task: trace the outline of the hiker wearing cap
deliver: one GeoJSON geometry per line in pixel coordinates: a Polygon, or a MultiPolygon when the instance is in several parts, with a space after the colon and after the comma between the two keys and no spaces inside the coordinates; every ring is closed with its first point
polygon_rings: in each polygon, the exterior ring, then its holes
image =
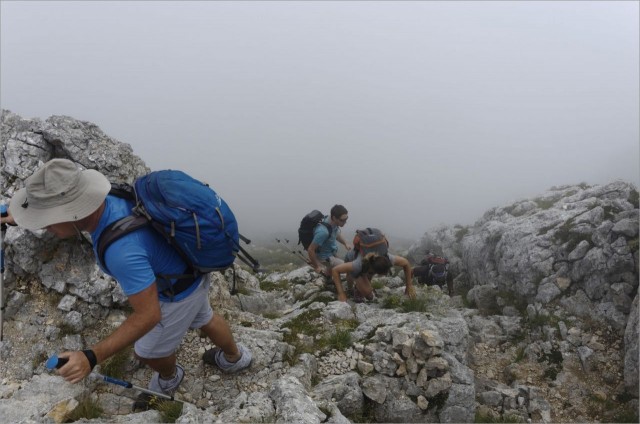
{"type": "Polygon", "coordinates": [[[344,261],[336,256],[338,248],[336,243],[339,242],[348,250],[351,248],[341,235],[341,227],[344,227],[348,219],[348,211],[344,206],[336,204],[330,209],[330,215],[323,219],[324,225],[316,225],[313,234],[313,238],[307,249],[309,259],[311,267],[317,272],[329,277],[331,274],[332,267],[339,265],[344,261]]]}
{"type": "MultiPolygon", "coordinates": [[[[196,277],[192,285],[174,296],[169,297],[158,291],[157,275],[180,275],[187,267],[176,250],[156,231],[147,225],[114,241],[104,254],[105,268],[101,268],[117,280],[132,307],[133,313],[110,335],[87,350],[63,352],[57,356],[69,359],[57,372],[68,381],[76,384],[89,374],[95,366],[133,343],[136,357],[155,371],[148,386],[153,391],[173,395],[184,377],[184,370],[176,361],[176,351],[189,328],[200,328],[217,347],[206,351],[203,356],[204,362],[216,366],[227,372],[235,372],[247,368],[251,362],[251,352],[244,346],[235,342],[228,324],[221,315],[214,314],[208,300],[209,278],[207,274],[196,277]]],[[[9,216],[2,222],[15,223],[30,230],[45,229],[60,238],[83,237],[82,232],[89,232],[93,241],[97,241],[107,226],[131,214],[133,201],[109,194],[112,185],[103,174],[94,170],[80,170],[75,163],[65,159],[53,159],[45,164],[26,180],[26,186],[15,194],[9,206],[9,216]]]]}
{"type": "Polygon", "coordinates": [[[405,284],[405,295],[411,298],[415,298],[416,294],[412,282],[411,266],[407,259],[397,255],[387,254],[368,253],[363,256],[358,254],[356,250],[352,248],[345,256],[345,262],[333,268],[332,273],[332,278],[338,289],[338,300],[343,301],[347,301],[347,296],[340,282],[340,274],[346,274],[348,282],[353,285],[354,301],[359,304],[365,300],[372,300],[375,298],[371,282],[374,275],[388,275],[392,266],[400,267],[404,270],[405,284]]]}

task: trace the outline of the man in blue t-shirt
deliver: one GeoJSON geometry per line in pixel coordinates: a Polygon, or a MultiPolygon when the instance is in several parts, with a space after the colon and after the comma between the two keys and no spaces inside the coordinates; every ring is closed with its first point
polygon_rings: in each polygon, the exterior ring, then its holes
{"type": "MultiPolygon", "coordinates": [[[[203,361],[227,372],[238,372],[251,364],[251,352],[244,346],[236,343],[227,322],[222,316],[213,313],[208,297],[209,275],[199,276],[179,294],[168,296],[160,291],[156,275],[180,275],[188,266],[158,232],[147,226],[124,236],[111,244],[105,253],[104,260],[107,272],[117,280],[134,311],[112,334],[88,349],[61,353],[57,357],[68,359],[67,363],[58,370],[59,374],[71,383],[78,383],[91,372],[94,366],[132,344],[137,358],[155,371],[149,384],[149,390],[173,395],[184,378],[184,369],[176,363],[176,351],[189,328],[200,328],[217,347],[204,352],[203,361]]],[[[45,164],[26,180],[26,186],[15,194],[9,206],[9,216],[1,219],[3,223],[17,224],[30,230],[45,229],[60,238],[83,237],[82,232],[89,232],[96,242],[105,228],[114,222],[130,214],[133,203],[127,200],[108,195],[111,185],[105,176],[94,170],[81,170],[71,161],[64,159],[53,159],[45,164]]]]}
{"type": "Polygon", "coordinates": [[[311,266],[317,273],[321,273],[327,277],[331,275],[331,268],[344,262],[336,256],[338,241],[349,251],[350,247],[341,234],[340,228],[343,227],[348,219],[348,211],[344,206],[336,204],[331,208],[330,215],[315,227],[313,239],[308,248],[307,251],[311,266]]]}

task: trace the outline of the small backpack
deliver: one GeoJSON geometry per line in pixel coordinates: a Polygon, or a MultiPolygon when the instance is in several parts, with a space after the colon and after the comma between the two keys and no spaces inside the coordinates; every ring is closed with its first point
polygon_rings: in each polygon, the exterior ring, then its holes
{"type": "Polygon", "coordinates": [[[362,230],[356,230],[356,234],[353,240],[353,247],[356,253],[356,257],[360,255],[364,256],[369,253],[374,253],[382,256],[388,254],[388,250],[389,244],[384,234],[378,228],[371,228],[367,228],[362,230]]]}
{"type": "Polygon", "coordinates": [[[169,287],[160,287],[160,291],[169,290],[172,296],[186,290],[199,276],[210,272],[225,270],[233,264],[236,256],[253,268],[254,273],[259,271],[259,264],[239,244],[239,238],[247,244],[251,241],[239,234],[237,221],[232,211],[220,196],[206,184],[194,179],[182,171],[172,170],[164,170],[152,172],[136,179],[133,186],[126,184],[112,184],[111,195],[135,201],[136,205],[132,210],[132,214],[109,225],[102,233],[97,243],[98,261],[106,271],[104,258],[107,248],[115,241],[123,236],[148,225],[165,237],[189,267],[188,271],[179,275],[158,275],[160,279],[167,282],[171,278],[178,278],[178,282],[169,287]]]}
{"type": "Polygon", "coordinates": [[[298,244],[302,244],[303,248],[307,250],[313,239],[314,234],[314,230],[317,225],[321,224],[325,226],[331,235],[332,228],[330,224],[323,222],[325,215],[318,210],[313,210],[302,218],[298,231],[299,239],[298,244]]]}

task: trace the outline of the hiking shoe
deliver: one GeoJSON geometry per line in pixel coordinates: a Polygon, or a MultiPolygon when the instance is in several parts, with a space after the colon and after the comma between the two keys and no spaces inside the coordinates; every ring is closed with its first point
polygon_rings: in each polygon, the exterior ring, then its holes
{"type": "Polygon", "coordinates": [[[242,356],[235,362],[231,362],[226,359],[221,348],[218,347],[210,349],[204,352],[202,358],[204,363],[211,365],[216,366],[226,373],[233,373],[238,372],[250,366],[252,358],[251,352],[242,344],[236,344],[242,356]]]}
{"type": "Polygon", "coordinates": [[[169,396],[173,396],[177,389],[181,383],[184,377],[184,371],[181,365],[176,364],[176,373],[173,377],[169,379],[165,379],[161,378],[158,372],[154,372],[152,376],[151,380],[148,386],[148,389],[155,392],[160,392],[169,396]]]}

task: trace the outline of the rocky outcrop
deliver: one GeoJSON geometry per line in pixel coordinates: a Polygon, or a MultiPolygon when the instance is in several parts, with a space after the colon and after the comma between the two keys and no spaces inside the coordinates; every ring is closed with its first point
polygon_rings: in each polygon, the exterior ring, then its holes
{"type": "MultiPolygon", "coordinates": [[[[236,338],[251,349],[254,359],[249,370],[230,376],[203,364],[199,356],[212,346],[196,332],[188,333],[177,355],[187,374],[177,396],[184,402],[178,422],[472,422],[480,418],[531,420],[535,422],[613,420],[617,417],[586,407],[593,397],[621,402],[638,384],[637,260],[638,254],[637,192],[630,185],[618,182],[605,187],[564,187],[540,198],[489,211],[472,227],[443,228],[427,233],[411,252],[416,256],[425,248],[442,252],[450,258],[456,291],[465,295],[451,298],[436,287],[417,287],[419,311],[407,312],[401,276],[378,278],[377,302],[360,304],[337,302],[335,294],[307,266],[290,272],[255,276],[236,266],[236,282],[231,271],[213,275],[209,297],[216,311],[227,316],[236,338]],[[236,283],[237,294],[230,293],[236,283]]],[[[60,241],[44,233],[11,228],[5,238],[7,303],[4,342],[0,343],[0,415],[12,422],[59,422],[88,398],[98,403],[104,411],[100,422],[157,422],[163,419],[158,411],[131,414],[130,408],[135,391],[89,379],[82,385],[70,385],[45,371],[44,362],[52,352],[82,349],[114,330],[127,316],[126,300],[115,281],[98,271],[91,252],[75,240],[60,241]]],[[[106,136],[97,126],[67,117],[27,120],[3,110],[1,185],[9,198],[37,166],[54,157],[66,157],[88,168],[98,169],[114,181],[129,181],[149,170],[128,145],[106,136]]],[[[130,358],[123,364],[126,380],[145,387],[152,373],[130,358]]]]}
{"type": "Polygon", "coordinates": [[[427,233],[410,250],[410,254],[416,261],[428,250],[439,252],[449,258],[456,291],[466,293],[466,300],[485,313],[521,316],[531,323],[540,323],[544,332],[561,345],[563,355],[580,352],[585,361],[593,361],[593,346],[589,347],[591,327],[600,327],[623,345],[625,384],[630,394],[638,397],[638,240],[639,230],[638,189],[631,184],[617,181],[603,186],[576,185],[553,188],[539,197],[490,210],[472,226],[441,227],[427,233]]]}

